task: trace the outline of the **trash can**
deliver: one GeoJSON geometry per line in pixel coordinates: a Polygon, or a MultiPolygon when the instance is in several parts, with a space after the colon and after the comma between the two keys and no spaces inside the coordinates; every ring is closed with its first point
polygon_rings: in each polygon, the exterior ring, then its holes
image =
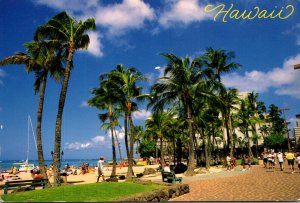
{"type": "Polygon", "coordinates": [[[65,173],[60,173],[60,179],[61,183],[67,183],[67,175],[68,177],[67,173],[63,172],[65,173]]]}

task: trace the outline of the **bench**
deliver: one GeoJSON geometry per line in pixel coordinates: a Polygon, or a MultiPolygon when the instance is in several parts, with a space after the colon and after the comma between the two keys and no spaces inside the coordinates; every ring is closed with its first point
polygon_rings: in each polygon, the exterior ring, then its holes
{"type": "Polygon", "coordinates": [[[29,179],[31,180],[27,180],[9,181],[5,182],[4,189],[4,194],[7,194],[8,192],[8,190],[14,190],[22,187],[23,186],[28,186],[33,188],[34,190],[36,186],[37,187],[43,187],[43,189],[47,187],[48,181],[48,179],[29,179]]]}
{"type": "Polygon", "coordinates": [[[172,183],[176,183],[177,180],[180,184],[182,181],[182,177],[177,177],[176,178],[175,173],[171,172],[167,172],[161,171],[162,177],[162,181],[165,182],[172,183]]]}

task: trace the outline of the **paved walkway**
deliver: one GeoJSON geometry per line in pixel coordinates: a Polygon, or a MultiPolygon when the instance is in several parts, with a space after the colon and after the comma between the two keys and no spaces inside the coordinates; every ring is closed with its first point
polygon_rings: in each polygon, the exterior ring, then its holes
{"type": "Polygon", "coordinates": [[[263,168],[263,166],[255,166],[250,169],[252,170],[242,171],[241,166],[236,167],[235,171],[229,172],[227,171],[221,172],[207,176],[195,177],[185,177],[183,182],[190,185],[190,193],[181,196],[170,200],[171,201],[300,201],[300,172],[295,164],[296,173],[291,174],[290,170],[286,164],[284,171],[280,171],[277,164],[275,170],[267,169],[263,168]]]}

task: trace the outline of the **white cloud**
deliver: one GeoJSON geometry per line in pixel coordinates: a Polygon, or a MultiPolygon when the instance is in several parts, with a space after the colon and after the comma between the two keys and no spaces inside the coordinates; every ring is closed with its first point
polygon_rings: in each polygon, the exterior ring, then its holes
{"type": "Polygon", "coordinates": [[[130,30],[135,29],[140,29],[144,27],[146,21],[151,21],[155,19],[155,13],[153,8],[148,4],[141,0],[124,0],[120,3],[113,3],[105,5],[102,4],[101,1],[95,0],[81,1],[83,0],[72,0],[71,4],[69,0],[40,0],[34,1],[32,0],[33,3],[40,5],[45,5],[52,8],[59,10],[65,10],[73,16],[78,19],[84,20],[88,18],[94,18],[97,25],[98,33],[90,33],[90,37],[91,41],[90,45],[87,51],[92,54],[99,57],[103,56],[102,45],[100,41],[100,37],[103,37],[99,33],[100,28],[105,28],[101,30],[103,35],[104,34],[103,30],[107,30],[107,34],[106,37],[110,38],[114,36],[122,36],[130,30]]]}
{"type": "Polygon", "coordinates": [[[32,0],[33,3],[40,5],[46,5],[46,6],[60,10],[68,10],[74,12],[76,12],[81,11],[86,9],[90,9],[96,6],[97,6],[97,4],[98,0],[88,0],[83,2],[82,0],[72,0],[71,2],[68,0],[50,0],[52,1],[46,0],[32,0]]]}
{"type": "Polygon", "coordinates": [[[283,67],[276,67],[267,72],[260,71],[256,70],[250,71],[252,72],[247,72],[243,75],[235,73],[229,74],[224,76],[222,80],[226,86],[231,87],[235,87],[242,91],[254,91],[259,93],[263,93],[269,91],[273,88],[276,95],[288,95],[292,97],[299,98],[300,100],[300,71],[294,70],[294,65],[300,63],[300,53],[294,57],[287,58],[283,63],[283,67]]]}
{"type": "Polygon", "coordinates": [[[103,136],[97,136],[93,138],[90,139],[95,143],[101,143],[105,141],[105,137],[103,136]]]}
{"type": "Polygon", "coordinates": [[[92,143],[90,142],[82,143],[78,142],[70,143],[66,142],[68,143],[65,143],[65,149],[74,150],[79,150],[83,149],[92,148],[92,143]]]}
{"type": "Polygon", "coordinates": [[[96,135],[98,136],[96,136],[92,138],[88,141],[84,142],[74,142],[72,143],[66,142],[64,146],[64,149],[71,150],[81,150],[85,149],[94,148],[100,145],[103,146],[108,146],[108,142],[104,136],[96,135]]]}
{"type": "Polygon", "coordinates": [[[211,14],[205,13],[204,9],[205,5],[204,4],[200,4],[199,5],[198,0],[167,0],[166,3],[167,5],[165,9],[159,18],[159,24],[162,26],[167,28],[173,25],[177,25],[179,23],[186,25],[191,23],[194,22],[198,22],[209,19],[213,16],[211,14]]]}
{"type": "Polygon", "coordinates": [[[132,29],[138,29],[143,27],[145,21],[155,19],[155,14],[153,9],[149,5],[144,2],[140,0],[124,0],[122,3],[110,5],[103,7],[98,7],[97,11],[95,15],[95,19],[98,24],[105,27],[109,29],[109,34],[119,36],[125,31],[132,29]]]}
{"type": "Polygon", "coordinates": [[[147,118],[151,116],[151,112],[144,109],[143,110],[137,111],[133,113],[133,117],[136,119],[142,120],[146,120],[147,118]]]}
{"type": "Polygon", "coordinates": [[[90,39],[90,43],[88,48],[87,51],[93,55],[100,57],[103,56],[102,47],[103,49],[100,39],[101,37],[99,33],[95,32],[88,32],[89,37],[90,39]]]}

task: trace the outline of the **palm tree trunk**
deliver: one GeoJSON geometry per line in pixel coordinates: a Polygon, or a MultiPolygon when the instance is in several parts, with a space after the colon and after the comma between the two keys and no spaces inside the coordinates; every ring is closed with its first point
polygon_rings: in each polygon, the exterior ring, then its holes
{"type": "Polygon", "coordinates": [[[250,145],[250,138],[248,130],[246,132],[247,139],[248,143],[247,141],[248,155],[251,157],[253,157],[253,155],[250,145]]]}
{"type": "Polygon", "coordinates": [[[110,177],[113,178],[116,176],[116,151],[114,137],[113,127],[114,129],[112,118],[110,118],[110,123],[112,142],[112,149],[113,161],[113,165],[112,172],[110,177]]]}
{"type": "Polygon", "coordinates": [[[230,154],[231,158],[233,156],[234,146],[233,130],[232,125],[232,119],[230,113],[229,116],[229,121],[228,119],[229,123],[229,125],[228,123],[230,130],[229,128],[230,138],[230,154]]]}
{"type": "Polygon", "coordinates": [[[182,143],[180,138],[178,138],[176,143],[177,157],[177,164],[180,164],[182,160],[182,143]]]}
{"type": "Polygon", "coordinates": [[[60,172],[61,160],[60,156],[61,146],[61,134],[62,118],[64,107],[66,96],[68,85],[69,80],[71,73],[71,71],[73,56],[74,51],[72,51],[73,49],[68,50],[70,51],[68,55],[66,68],[64,74],[64,78],[61,90],[59,99],[58,110],[56,120],[54,148],[54,152],[53,156],[54,162],[54,166],[53,170],[54,174],[54,186],[59,186],[61,185],[60,178],[60,172]]]}
{"type": "Polygon", "coordinates": [[[163,147],[163,143],[162,134],[160,137],[160,144],[161,158],[161,165],[163,169],[165,166],[164,154],[163,147]]]}
{"type": "Polygon", "coordinates": [[[129,152],[128,137],[128,112],[124,112],[124,123],[125,137],[124,135],[125,141],[125,145],[127,158],[127,160],[129,156],[129,152]]]}
{"type": "Polygon", "coordinates": [[[189,149],[189,153],[188,164],[186,174],[186,176],[193,176],[194,174],[195,163],[194,159],[194,151],[193,134],[192,121],[191,108],[188,104],[187,107],[187,119],[188,125],[189,149]]]}
{"type": "Polygon", "coordinates": [[[134,148],[133,150],[134,146],[134,137],[133,132],[134,124],[133,126],[131,111],[128,111],[128,118],[130,125],[130,136],[129,151],[128,164],[128,168],[126,180],[132,180],[133,174],[134,174],[133,171],[133,160],[134,148]]]}
{"type": "Polygon", "coordinates": [[[119,143],[118,135],[117,135],[115,127],[114,128],[114,132],[115,134],[118,147],[119,154],[120,158],[120,162],[123,163],[122,155],[121,150],[120,141],[119,143]]]}
{"type": "MultiPolygon", "coordinates": [[[[42,126],[42,118],[44,102],[45,92],[47,80],[47,74],[45,74],[45,75],[42,79],[40,87],[40,94],[38,107],[37,114],[37,119],[36,136],[37,148],[38,162],[40,171],[44,178],[48,178],[47,175],[47,170],[45,166],[44,156],[43,152],[42,141],[42,134],[41,130],[42,126]]],[[[51,182],[47,183],[50,184],[50,183],[51,182]]]]}

